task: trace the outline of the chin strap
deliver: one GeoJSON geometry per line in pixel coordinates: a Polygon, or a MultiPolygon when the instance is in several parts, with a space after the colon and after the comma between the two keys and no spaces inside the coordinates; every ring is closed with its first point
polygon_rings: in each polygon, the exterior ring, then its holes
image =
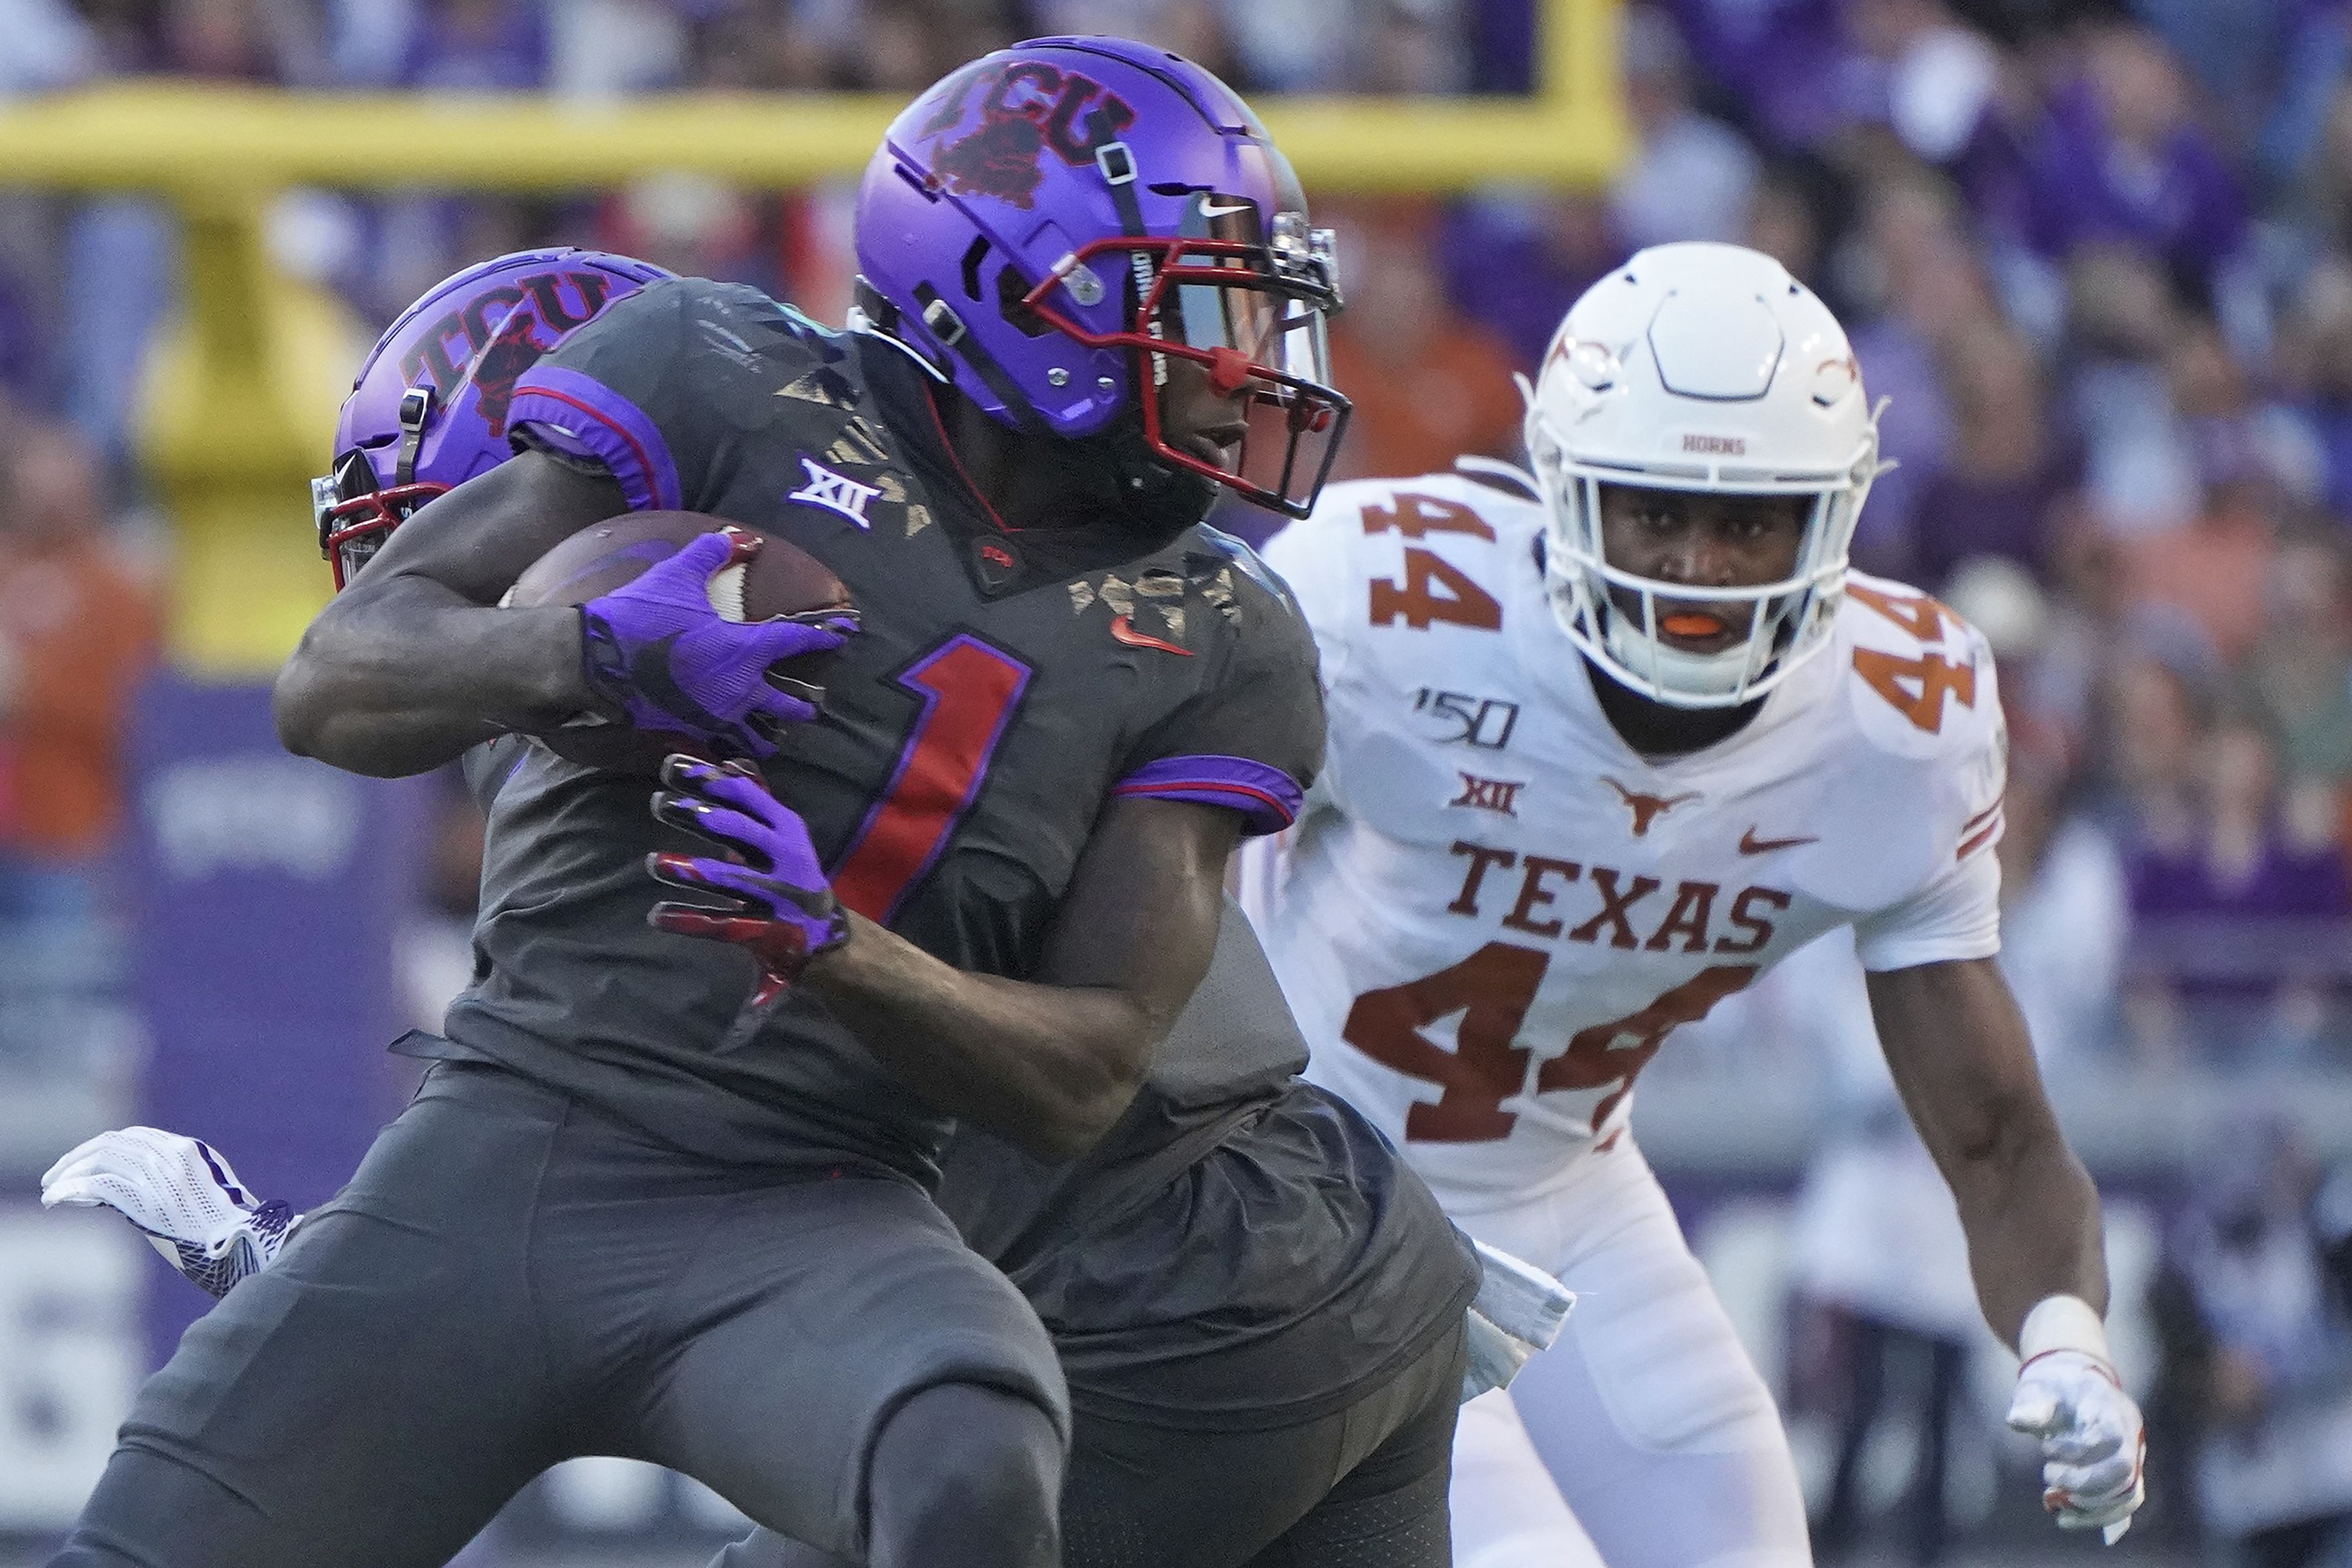
{"type": "MultiPolygon", "coordinates": [[[[1160,461],[1144,438],[1139,411],[1131,406],[1106,429],[1093,435],[1059,441],[1061,464],[1098,497],[1097,505],[1124,515],[1149,535],[1168,538],[1205,518],[1216,500],[1218,486],[1202,476],[1160,461]]],[[[913,357],[935,379],[952,384],[947,371],[898,331],[902,313],[861,277],[856,281],[855,306],[864,328],[913,357]]],[[[967,351],[966,357],[1000,398],[1019,396],[990,378],[990,369],[1002,372],[985,354],[967,351]]],[[[1043,429],[1033,422],[1018,427],[1036,434],[1043,429]]],[[[927,287],[918,291],[919,298],[938,298],[927,287]]],[[[965,333],[958,345],[970,351],[971,339],[965,333]]],[[[951,319],[954,312],[939,299],[942,313],[951,319]]]]}

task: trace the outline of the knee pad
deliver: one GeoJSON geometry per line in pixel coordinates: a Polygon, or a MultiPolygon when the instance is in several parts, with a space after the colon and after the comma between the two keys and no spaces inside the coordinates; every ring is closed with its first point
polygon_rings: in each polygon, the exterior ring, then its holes
{"type": "Polygon", "coordinates": [[[1521,1400],[1522,1408],[1541,1407],[1554,1380],[1581,1371],[1625,1440],[1654,1453],[1737,1452],[1758,1441],[1779,1442],[1779,1412],[1725,1313],[1703,1282],[1676,1281],[1680,1288],[1659,1291],[1628,1312],[1596,1312],[1583,1324],[1574,1324],[1548,1355],[1574,1354],[1582,1364],[1573,1371],[1558,1359],[1546,1365],[1521,1400]]]}
{"type": "Polygon", "coordinates": [[[868,1485],[868,1537],[877,1562],[891,1554],[891,1546],[908,1546],[950,1530],[959,1540],[990,1535],[1010,1542],[1042,1542],[1042,1563],[1053,1561],[1065,1453],[1059,1427],[1048,1411],[1019,1395],[971,1384],[942,1384],[919,1391],[901,1404],[884,1425],[876,1443],[868,1485]]]}

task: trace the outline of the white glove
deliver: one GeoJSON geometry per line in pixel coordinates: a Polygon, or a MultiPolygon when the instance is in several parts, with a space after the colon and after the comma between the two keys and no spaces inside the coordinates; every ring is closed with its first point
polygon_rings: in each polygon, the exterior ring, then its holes
{"type": "Polygon", "coordinates": [[[2048,1297],[2030,1312],[2021,1333],[2021,1350],[2025,1358],[2006,1420],[2011,1428],[2040,1438],[2043,1457],[2044,1504],[2063,1529],[2102,1529],[2109,1545],[2120,1540],[2145,1495],[2145,1437],[2141,1412],[2122,1388],[2107,1353],[2104,1331],[2096,1313],[2077,1297],[2048,1297]]]}
{"type": "Polygon", "coordinates": [[[240,1184],[226,1159],[202,1141],[155,1129],[136,1126],[97,1134],[63,1156],[41,1178],[43,1206],[110,1207],[122,1214],[181,1273],[216,1298],[273,1260],[298,1217],[284,1201],[259,1202],[240,1184]]]}
{"type": "Polygon", "coordinates": [[[1493,1388],[1507,1386],[1528,1360],[1555,1342],[1577,1297],[1550,1274],[1505,1251],[1473,1240],[1482,1269],[1481,1285],[1466,1312],[1468,1354],[1460,1399],[1465,1402],[1493,1388]]]}

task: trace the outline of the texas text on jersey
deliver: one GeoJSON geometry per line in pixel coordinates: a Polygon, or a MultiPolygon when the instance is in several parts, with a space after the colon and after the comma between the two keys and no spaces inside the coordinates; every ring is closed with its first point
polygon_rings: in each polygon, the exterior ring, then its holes
{"type": "Polygon", "coordinates": [[[1636,1077],[1668,1035],[1822,932],[1850,923],[1873,970],[1994,953],[2004,737],[1990,658],[1981,636],[1933,600],[1896,583],[1852,575],[1829,647],[1770,692],[1752,723],[1712,747],[1654,761],[1631,751],[1599,707],[1590,674],[1548,604],[1539,555],[1544,509],[1531,496],[1449,474],[1335,486],[1266,550],[1294,591],[1319,643],[1332,740],[1326,768],[1294,830],[1248,850],[1243,894],[1316,1053],[1310,1074],[1372,1116],[1452,1205],[1536,1195],[1565,1182],[1580,1155],[1619,1135],[1636,1077]]]}

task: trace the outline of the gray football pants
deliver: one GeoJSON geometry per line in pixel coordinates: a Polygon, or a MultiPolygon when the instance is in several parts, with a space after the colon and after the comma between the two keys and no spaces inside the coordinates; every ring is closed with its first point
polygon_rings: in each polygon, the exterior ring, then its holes
{"type": "MultiPolygon", "coordinates": [[[[1338,1413],[1304,1423],[1266,1429],[1212,1431],[1152,1427],[1078,1409],[1062,1504],[1063,1568],[1444,1568],[1451,1562],[1448,1505],[1451,1458],[1464,1361],[1464,1332],[1458,1327],[1384,1383],[1338,1413]]],[[[723,1551],[709,1568],[847,1568],[850,1562],[763,1530],[723,1551]]]]}
{"type": "Polygon", "coordinates": [[[591,1453],[643,1458],[699,1478],[761,1523],[845,1553],[961,1563],[1050,1564],[1068,1406],[1051,1345],[1030,1307],[910,1183],[719,1165],[679,1155],[560,1094],[485,1064],[437,1063],[410,1108],[381,1134],[348,1187],[302,1224],[275,1266],[233,1289],[141,1392],[110,1462],[55,1568],[433,1568],[457,1552],[522,1484],[557,1460],[591,1453]],[[929,1511],[965,1516],[951,1549],[923,1538],[929,1511]]]}

